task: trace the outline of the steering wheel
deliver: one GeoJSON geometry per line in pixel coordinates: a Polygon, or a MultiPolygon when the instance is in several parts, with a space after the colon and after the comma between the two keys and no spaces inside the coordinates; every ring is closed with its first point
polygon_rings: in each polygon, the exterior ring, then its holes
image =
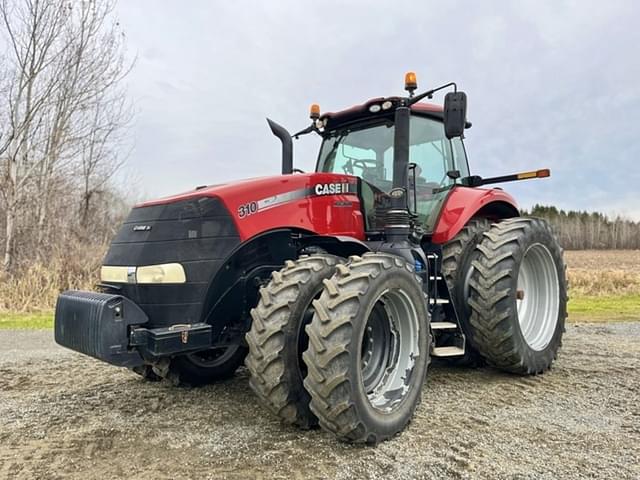
{"type": "Polygon", "coordinates": [[[363,171],[368,169],[371,168],[376,168],[377,166],[377,161],[374,159],[356,159],[358,160],[354,160],[353,165],[357,167],[362,169],[363,171]],[[373,164],[371,167],[367,165],[367,163],[371,163],[373,164]]]}
{"type": "Polygon", "coordinates": [[[378,162],[374,159],[353,159],[349,158],[349,159],[342,168],[345,173],[351,175],[355,175],[353,168],[355,167],[361,169],[363,177],[365,172],[372,170],[377,168],[378,162]]]}

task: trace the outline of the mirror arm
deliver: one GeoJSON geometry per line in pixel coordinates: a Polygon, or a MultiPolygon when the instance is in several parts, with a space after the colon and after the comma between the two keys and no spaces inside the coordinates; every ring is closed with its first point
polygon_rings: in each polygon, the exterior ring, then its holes
{"type": "Polygon", "coordinates": [[[314,124],[311,124],[311,125],[292,135],[292,138],[299,139],[300,136],[315,132],[316,133],[320,134],[320,130],[318,130],[314,124]]]}
{"type": "Polygon", "coordinates": [[[449,87],[453,86],[455,92],[457,92],[457,86],[455,82],[452,82],[428,91],[416,96],[409,99],[408,104],[411,105],[425,98],[432,98],[433,94],[439,91],[449,87]]]}

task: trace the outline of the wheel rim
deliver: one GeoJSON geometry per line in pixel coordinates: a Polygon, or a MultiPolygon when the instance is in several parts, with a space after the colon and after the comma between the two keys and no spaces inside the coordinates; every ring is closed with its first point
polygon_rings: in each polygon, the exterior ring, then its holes
{"type": "Polygon", "coordinates": [[[410,389],[415,362],[420,355],[418,339],[419,331],[419,320],[415,307],[406,293],[399,288],[383,292],[375,302],[365,326],[360,353],[360,364],[363,386],[370,404],[376,409],[388,412],[394,409],[406,396],[410,389]]]}
{"type": "Polygon", "coordinates": [[[519,324],[523,337],[531,349],[538,351],[542,350],[549,345],[557,326],[559,307],[559,283],[556,265],[550,252],[546,246],[537,243],[530,246],[526,251],[523,257],[518,274],[516,300],[519,324]]]}
{"type": "Polygon", "coordinates": [[[215,348],[196,353],[188,354],[187,357],[191,362],[200,367],[209,368],[220,366],[229,360],[236,352],[240,346],[238,345],[231,345],[233,346],[225,347],[215,348]]]}

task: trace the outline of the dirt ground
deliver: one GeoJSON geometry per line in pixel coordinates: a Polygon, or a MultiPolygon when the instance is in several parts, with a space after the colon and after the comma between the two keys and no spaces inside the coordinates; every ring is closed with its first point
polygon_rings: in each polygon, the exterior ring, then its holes
{"type": "Polygon", "coordinates": [[[164,383],[145,383],[128,371],[106,365],[54,346],[51,331],[0,331],[0,478],[229,478],[327,478],[334,479],[373,478],[640,478],[640,322],[603,325],[569,325],[560,356],[552,371],[542,376],[523,378],[488,369],[472,370],[443,367],[431,367],[417,415],[404,433],[376,448],[345,445],[320,430],[304,432],[280,424],[258,404],[247,385],[246,372],[242,369],[234,380],[200,389],[178,389],[164,383]]]}

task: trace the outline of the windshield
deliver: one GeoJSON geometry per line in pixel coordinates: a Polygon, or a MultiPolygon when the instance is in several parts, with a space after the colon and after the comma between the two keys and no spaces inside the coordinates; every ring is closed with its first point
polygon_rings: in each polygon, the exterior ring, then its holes
{"type": "MultiPolygon", "coordinates": [[[[461,140],[457,138],[450,140],[445,137],[442,121],[412,115],[410,126],[410,139],[409,162],[415,164],[415,176],[413,170],[409,171],[410,190],[409,195],[412,209],[414,183],[417,203],[416,208],[422,224],[428,227],[436,220],[430,221],[431,213],[439,211],[437,207],[446,196],[446,191],[440,193],[438,190],[452,185],[454,181],[446,175],[450,170],[459,170],[462,177],[468,176],[468,167],[461,140]]],[[[393,167],[394,125],[391,121],[387,121],[331,132],[324,140],[320,151],[318,171],[340,173],[357,176],[363,179],[375,193],[390,191],[392,187],[393,167]]]]}

